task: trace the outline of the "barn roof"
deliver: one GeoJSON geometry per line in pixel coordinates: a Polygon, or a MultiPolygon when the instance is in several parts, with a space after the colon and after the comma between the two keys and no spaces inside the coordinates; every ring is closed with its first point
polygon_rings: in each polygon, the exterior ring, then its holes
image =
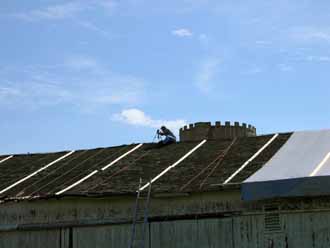
{"type": "Polygon", "coordinates": [[[319,130],[315,131],[307,131],[295,132],[280,150],[263,167],[246,180],[243,183],[241,190],[243,200],[259,200],[273,198],[297,197],[301,196],[306,197],[330,195],[330,130],[319,130]]]}
{"type": "Polygon", "coordinates": [[[292,133],[283,133],[278,135],[265,135],[254,137],[239,138],[235,139],[209,140],[202,144],[198,142],[182,142],[162,147],[158,147],[151,143],[139,145],[135,144],[114,147],[40,154],[31,154],[8,156],[0,156],[0,196],[2,200],[35,198],[63,196],[93,196],[122,195],[135,193],[138,187],[140,178],[144,184],[153,179],[157,179],[152,184],[152,193],[184,193],[219,190],[219,186],[232,185],[238,185],[262,167],[266,162],[270,160],[290,137],[292,133]],[[194,152],[181,159],[195,148],[194,152]]]}

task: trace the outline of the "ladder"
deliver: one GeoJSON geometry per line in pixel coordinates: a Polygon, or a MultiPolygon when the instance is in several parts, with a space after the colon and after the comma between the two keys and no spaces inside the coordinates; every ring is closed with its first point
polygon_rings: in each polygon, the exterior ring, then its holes
{"type": "Polygon", "coordinates": [[[134,209],[132,226],[131,231],[131,237],[129,245],[129,248],[145,248],[145,239],[148,222],[149,207],[151,191],[151,183],[149,183],[148,190],[148,191],[144,190],[140,190],[142,186],[142,180],[140,177],[139,187],[137,191],[137,195],[134,209]],[[136,228],[139,227],[139,230],[136,228]],[[137,232],[140,231],[139,233],[137,232]]]}

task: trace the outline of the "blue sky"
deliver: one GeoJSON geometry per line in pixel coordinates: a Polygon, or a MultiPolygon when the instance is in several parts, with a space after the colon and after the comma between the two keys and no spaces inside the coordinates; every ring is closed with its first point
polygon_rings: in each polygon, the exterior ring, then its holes
{"type": "Polygon", "coordinates": [[[152,141],[156,127],[164,123],[175,130],[186,123],[201,121],[237,121],[250,123],[257,127],[258,133],[267,133],[330,128],[330,96],[330,2],[326,0],[313,1],[309,0],[250,0],[239,1],[221,0],[170,0],[166,1],[144,0],[76,0],[36,0],[32,1],[2,0],[0,6],[0,117],[0,154],[54,151],[68,149],[89,148],[152,141]]]}

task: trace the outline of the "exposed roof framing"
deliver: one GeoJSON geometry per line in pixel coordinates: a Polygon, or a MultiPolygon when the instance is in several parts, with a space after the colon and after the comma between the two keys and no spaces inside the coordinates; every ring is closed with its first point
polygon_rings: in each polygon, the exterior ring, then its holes
{"type": "Polygon", "coordinates": [[[13,156],[13,155],[6,157],[0,160],[0,164],[3,163],[8,160],[14,157],[13,156]]]}
{"type": "Polygon", "coordinates": [[[105,148],[100,148],[89,150],[79,150],[69,154],[68,152],[40,154],[16,155],[0,165],[0,190],[2,199],[20,199],[41,197],[66,196],[101,196],[112,195],[135,194],[141,177],[145,187],[151,180],[153,184],[152,193],[185,193],[216,190],[215,184],[223,184],[230,178],[230,183],[239,184],[253,174],[272,158],[289,138],[292,133],[239,138],[235,142],[231,139],[200,141],[196,142],[181,142],[163,147],[159,147],[154,144],[137,144],[105,148]],[[61,159],[54,163],[59,157],[61,159]]]}

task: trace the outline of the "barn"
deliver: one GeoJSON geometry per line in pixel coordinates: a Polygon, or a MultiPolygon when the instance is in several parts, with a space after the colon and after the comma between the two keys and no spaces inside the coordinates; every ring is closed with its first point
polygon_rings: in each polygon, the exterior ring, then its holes
{"type": "Polygon", "coordinates": [[[130,247],[171,248],[175,247],[204,248],[224,247],[229,248],[265,248],[286,247],[312,248],[330,247],[330,130],[300,132],[277,133],[266,135],[257,135],[256,128],[250,125],[229,122],[221,123],[199,122],[180,129],[180,142],[165,146],[158,146],[152,143],[135,144],[93,149],[36,154],[0,155],[0,248],[81,248],[130,247]]]}

